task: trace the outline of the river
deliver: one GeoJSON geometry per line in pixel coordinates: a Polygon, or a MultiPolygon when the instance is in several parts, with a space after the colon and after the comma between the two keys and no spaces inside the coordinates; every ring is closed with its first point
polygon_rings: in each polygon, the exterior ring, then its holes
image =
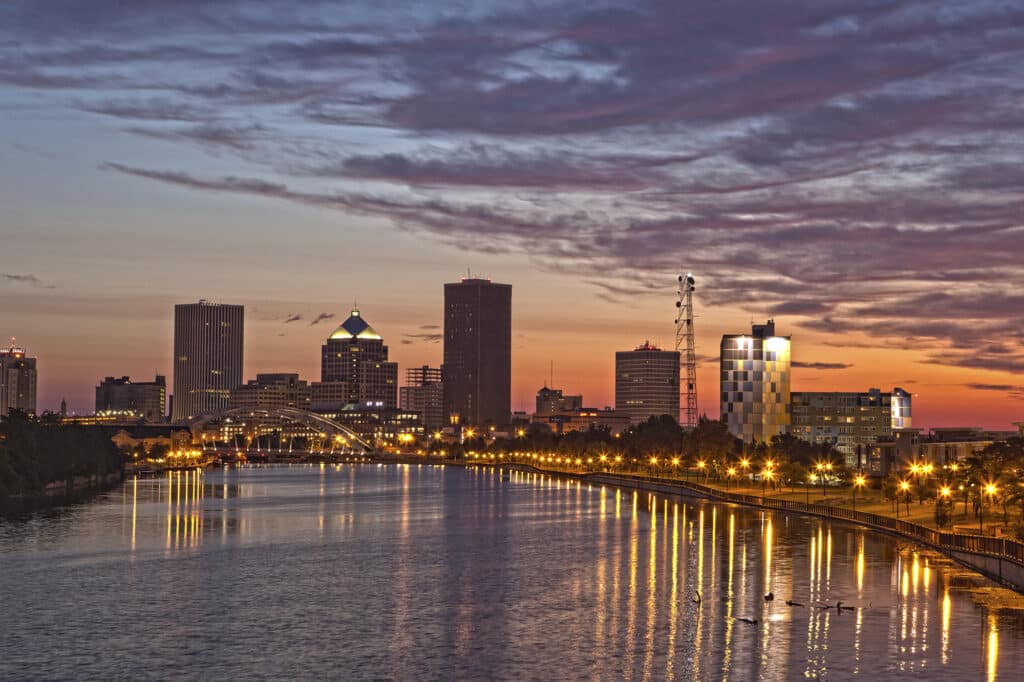
{"type": "Polygon", "coordinates": [[[538,475],[478,468],[359,464],[210,470],[136,479],[85,504],[0,523],[0,679],[618,679],[769,680],[846,677],[963,680],[1017,679],[1024,668],[1024,620],[1017,596],[937,555],[881,534],[815,518],[584,484],[538,475]],[[815,607],[841,601],[854,610],[815,607]]]}

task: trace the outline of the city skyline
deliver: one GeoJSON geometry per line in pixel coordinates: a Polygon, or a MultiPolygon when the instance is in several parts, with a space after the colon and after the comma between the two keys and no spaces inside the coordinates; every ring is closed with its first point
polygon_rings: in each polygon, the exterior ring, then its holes
{"type": "Polygon", "coordinates": [[[556,385],[596,406],[613,404],[614,352],[647,339],[671,345],[675,276],[690,270],[701,279],[696,298],[699,412],[714,416],[718,338],[770,317],[794,337],[793,389],[811,391],[903,387],[915,394],[915,425],[1005,427],[1024,413],[1020,224],[1022,131],[1019,56],[1024,9],[993,1],[871,4],[842,0],[810,11],[804,3],[737,8],[713,2],[538,3],[530,9],[484,2],[467,11],[419,3],[306,3],[301,13],[284,1],[150,4],[15,2],[0,7],[1,201],[6,208],[0,254],[0,336],[15,336],[39,361],[39,409],[88,411],[94,385],[105,376],[171,376],[168,311],[175,303],[204,297],[247,306],[245,376],[284,370],[315,378],[317,341],[353,300],[369,311],[401,367],[440,364],[441,284],[471,269],[514,285],[512,407],[528,410],[553,361],[556,385]]]}

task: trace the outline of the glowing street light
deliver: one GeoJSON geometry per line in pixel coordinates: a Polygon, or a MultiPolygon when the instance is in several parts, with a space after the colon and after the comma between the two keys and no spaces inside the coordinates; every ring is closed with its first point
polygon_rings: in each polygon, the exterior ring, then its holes
{"type": "Polygon", "coordinates": [[[764,468],[761,473],[762,477],[762,499],[764,499],[766,495],[766,490],[767,482],[773,478],[774,474],[772,470],[768,468],[764,468]]]}
{"type": "MultiPolygon", "coordinates": [[[[907,480],[902,480],[899,484],[898,489],[896,509],[897,515],[897,521],[899,518],[899,493],[909,494],[910,484],[907,480]]],[[[908,508],[908,515],[909,513],[909,498],[907,502],[908,508]]]]}
{"type": "Polygon", "coordinates": [[[726,470],[727,476],[727,492],[729,489],[729,485],[732,478],[736,475],[737,471],[735,467],[730,467],[726,470]]]}
{"type": "Polygon", "coordinates": [[[852,491],[853,505],[853,511],[856,512],[856,493],[858,488],[863,488],[866,483],[866,478],[862,475],[858,475],[854,478],[852,491]]]}
{"type": "Polygon", "coordinates": [[[994,483],[990,482],[986,484],[982,490],[983,494],[981,500],[979,515],[979,530],[982,535],[984,534],[983,524],[984,504],[984,494],[988,494],[990,503],[992,502],[992,499],[999,489],[994,483]]]}

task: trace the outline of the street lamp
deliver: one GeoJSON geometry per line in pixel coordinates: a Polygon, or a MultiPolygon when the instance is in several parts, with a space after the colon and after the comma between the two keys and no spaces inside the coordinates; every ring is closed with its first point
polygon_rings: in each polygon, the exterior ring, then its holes
{"type": "Polygon", "coordinates": [[[818,476],[821,482],[822,488],[822,496],[824,499],[826,495],[825,488],[826,472],[831,472],[833,467],[832,462],[818,462],[815,467],[818,472],[818,476]]]}
{"type": "Polygon", "coordinates": [[[990,503],[994,495],[998,489],[996,485],[990,482],[986,484],[982,490],[982,494],[979,517],[979,528],[980,534],[984,535],[983,525],[984,503],[984,494],[989,495],[990,503]]]}
{"type": "Polygon", "coordinates": [[[774,475],[771,469],[766,468],[761,471],[762,479],[762,501],[766,496],[766,489],[767,483],[774,475]]]}
{"type": "Polygon", "coordinates": [[[858,488],[862,488],[866,483],[866,478],[862,475],[858,475],[854,478],[852,491],[853,503],[853,511],[856,512],[856,493],[858,488]]]}
{"type": "Polygon", "coordinates": [[[706,481],[706,475],[705,471],[706,467],[706,462],[703,460],[698,460],[697,462],[697,466],[701,473],[705,475],[705,483],[706,481]]]}
{"type": "Polygon", "coordinates": [[[740,465],[743,471],[744,476],[746,477],[748,473],[750,466],[750,459],[745,457],[740,460],[740,465]]]}
{"type": "Polygon", "coordinates": [[[729,489],[729,485],[732,478],[736,475],[736,471],[735,467],[729,467],[726,472],[727,474],[727,492],[729,489]]]}
{"type": "MultiPolygon", "coordinates": [[[[908,494],[910,487],[910,483],[905,480],[899,482],[899,492],[906,494],[908,494]]],[[[896,513],[897,511],[897,521],[899,518],[899,493],[897,495],[896,513]]],[[[909,502],[908,504],[908,515],[909,513],[909,502]]]]}

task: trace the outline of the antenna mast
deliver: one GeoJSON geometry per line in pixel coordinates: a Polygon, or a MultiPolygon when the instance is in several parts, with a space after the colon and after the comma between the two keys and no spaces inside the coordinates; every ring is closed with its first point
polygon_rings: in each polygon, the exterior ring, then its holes
{"type": "Polygon", "coordinates": [[[693,292],[695,288],[695,280],[691,273],[678,276],[678,290],[675,345],[675,350],[680,353],[681,361],[681,426],[691,429],[697,425],[697,391],[695,345],[693,323],[693,292]]]}

